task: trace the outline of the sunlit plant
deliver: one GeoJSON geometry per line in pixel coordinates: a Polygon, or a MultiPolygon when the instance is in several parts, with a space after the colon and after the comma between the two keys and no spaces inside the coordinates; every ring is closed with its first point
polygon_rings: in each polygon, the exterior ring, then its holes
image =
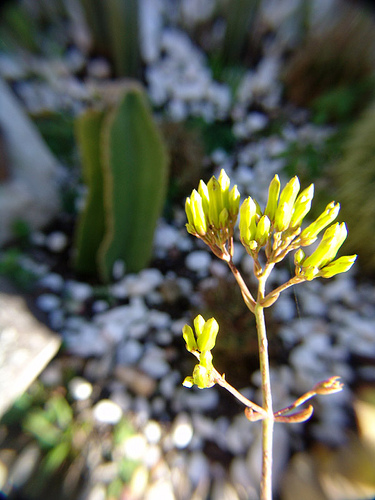
{"type": "Polygon", "coordinates": [[[339,203],[331,202],[316,220],[302,229],[302,223],[310,209],[314,193],[313,183],[301,192],[298,176],[293,177],[280,192],[280,181],[277,174],[270,183],[266,207],[262,210],[255,199],[247,197],[240,206],[240,194],[236,185],[230,189],[230,178],[222,169],[219,178],[212,177],[207,184],[201,180],[198,188],[187,198],[185,208],[188,221],[186,225],[187,231],[203,241],[216,256],[227,263],[239,286],[246,306],[255,316],[257,329],[262,390],[262,406],[251,401],[238,392],[214,367],[212,352],[220,326],[214,318],[206,320],[199,314],[194,320],[194,328],[186,324],[182,330],[187,349],[199,360],[190,376],[186,377],[183,384],[189,388],[196,384],[201,390],[219,384],[245,405],[245,415],[251,422],[262,420],[262,475],[260,489],[260,500],[272,500],[272,450],[274,422],[294,423],[307,421],[313,413],[312,404],[302,409],[296,409],[316,395],[326,395],[341,391],[343,386],[338,377],[334,376],[317,384],[292,404],[277,411],[273,410],[269,363],[268,345],[264,315],[264,309],[274,304],[282,291],[295,284],[313,280],[318,277],[329,278],[349,270],[358,256],[353,255],[336,258],[337,253],[347,236],[346,223],[332,223],[337,218],[340,208],[339,203]],[[238,214],[240,241],[253,260],[253,269],[258,282],[257,295],[251,293],[233,261],[234,244],[233,240],[238,214]],[[266,292],[266,283],[275,265],[281,261],[294,250],[295,275],[274,290],[266,292]],[[312,245],[324,229],[320,244],[307,256],[302,248],[312,245]]]}

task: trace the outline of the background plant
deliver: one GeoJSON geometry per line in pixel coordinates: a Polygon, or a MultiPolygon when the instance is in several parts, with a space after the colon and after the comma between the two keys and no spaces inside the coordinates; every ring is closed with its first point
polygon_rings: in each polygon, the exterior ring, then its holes
{"type": "Polygon", "coordinates": [[[137,86],[132,86],[125,89],[117,104],[111,109],[102,111],[95,109],[86,111],[77,121],[77,139],[82,152],[83,174],[89,190],[85,208],[78,223],[75,240],[76,251],[75,268],[80,272],[98,275],[104,281],[110,281],[114,263],[118,260],[123,260],[128,271],[137,272],[146,265],[151,257],[154,231],[164,203],[168,180],[168,161],[164,143],[155,124],[143,90],[137,86]]]}
{"type": "Polygon", "coordinates": [[[92,50],[94,54],[100,55],[109,58],[112,62],[115,75],[119,77],[124,76],[137,78],[141,76],[141,64],[139,40],[139,23],[138,0],[110,0],[103,2],[100,0],[81,0],[92,37],[92,50]]]}
{"type": "Polygon", "coordinates": [[[337,190],[337,195],[346,200],[343,209],[343,213],[347,221],[352,238],[345,244],[349,251],[354,248],[358,251],[360,267],[367,273],[375,274],[375,201],[374,197],[375,181],[375,145],[373,139],[375,132],[375,106],[373,103],[352,128],[344,145],[342,158],[331,166],[330,175],[337,190]]]}
{"type": "Polygon", "coordinates": [[[356,259],[356,255],[335,258],[347,235],[345,223],[332,223],[338,215],[341,205],[332,201],[317,219],[305,228],[300,227],[310,209],[314,191],[312,184],[301,192],[298,177],[293,177],[280,193],[280,182],[277,174],[270,184],[267,204],[263,212],[257,202],[250,197],[244,200],[240,209],[240,194],[235,186],[230,190],[230,180],[223,169],[218,179],[212,177],[207,185],[201,180],[198,187],[186,201],[187,231],[207,244],[213,253],[228,264],[240,288],[245,304],[255,317],[258,340],[260,369],[262,380],[262,407],[251,401],[236,390],[214,367],[212,351],[220,328],[215,318],[205,319],[199,314],[194,320],[194,330],[188,324],[183,327],[183,335],[187,348],[198,360],[192,375],[185,378],[184,385],[189,388],[196,384],[201,390],[217,384],[226,389],[246,406],[245,415],[251,421],[262,420],[262,461],[261,500],[270,500],[272,496],[272,447],[274,422],[294,423],[307,421],[313,413],[312,405],[300,410],[296,409],[316,395],[330,394],[340,391],[343,386],[337,376],[316,384],[312,389],[300,397],[292,404],[278,411],[273,411],[268,346],[264,314],[264,309],[271,306],[277,299],[282,291],[295,284],[321,277],[328,278],[349,270],[356,259]],[[241,242],[254,262],[254,274],[258,281],[258,288],[254,299],[233,261],[233,236],[238,214],[240,214],[239,230],[241,242]],[[295,275],[286,282],[275,289],[267,292],[266,283],[275,265],[284,259],[290,251],[294,251],[295,275]],[[323,229],[324,233],[319,245],[307,257],[302,248],[313,244],[323,229]]]}

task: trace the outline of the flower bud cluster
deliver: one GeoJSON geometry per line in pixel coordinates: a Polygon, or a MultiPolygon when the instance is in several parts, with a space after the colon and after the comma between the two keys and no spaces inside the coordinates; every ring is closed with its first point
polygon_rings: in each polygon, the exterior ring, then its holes
{"type": "Polygon", "coordinates": [[[200,238],[211,247],[215,246],[222,250],[227,241],[233,236],[234,227],[238,216],[240,200],[240,195],[236,185],[230,191],[230,180],[223,168],[218,179],[213,176],[206,185],[201,179],[198,190],[193,190],[191,196],[187,198],[185,206],[188,222],[186,226],[188,232],[200,238]]]}
{"type": "Polygon", "coordinates": [[[183,383],[184,386],[191,387],[195,384],[201,389],[211,387],[215,384],[213,377],[213,368],[211,351],[215,345],[219,327],[217,322],[213,317],[206,321],[200,314],[194,320],[194,330],[188,325],[183,326],[183,337],[186,343],[186,347],[188,351],[194,353],[199,359],[199,363],[195,366],[192,377],[186,377],[183,383]]]}

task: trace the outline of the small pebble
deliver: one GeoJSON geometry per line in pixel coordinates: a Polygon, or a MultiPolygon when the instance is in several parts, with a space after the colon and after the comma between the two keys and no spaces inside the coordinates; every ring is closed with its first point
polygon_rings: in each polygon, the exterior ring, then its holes
{"type": "Polygon", "coordinates": [[[39,309],[45,312],[50,312],[55,309],[59,307],[61,303],[61,298],[53,294],[41,294],[36,300],[36,304],[39,309]]]}
{"type": "Polygon", "coordinates": [[[59,231],[55,231],[47,235],[45,245],[46,243],[47,248],[53,252],[58,253],[62,252],[66,247],[67,245],[67,236],[63,233],[59,231]]]}
{"type": "Polygon", "coordinates": [[[186,414],[181,414],[176,417],[173,425],[172,434],[172,439],[175,446],[180,449],[187,447],[191,441],[193,437],[193,428],[192,423],[190,417],[186,414]]]}
{"type": "Polygon", "coordinates": [[[86,380],[80,377],[74,377],[69,383],[68,387],[71,394],[74,399],[79,400],[87,400],[91,396],[93,389],[92,384],[86,380]]]}
{"type": "Polygon", "coordinates": [[[122,409],[117,404],[112,401],[107,399],[103,399],[96,404],[93,409],[93,412],[95,420],[100,423],[115,425],[120,421],[123,415],[122,409]]]}
{"type": "Polygon", "coordinates": [[[190,253],[186,256],[185,263],[186,267],[192,271],[197,272],[200,276],[204,276],[208,274],[210,265],[212,260],[211,254],[204,250],[197,250],[190,253]]]}

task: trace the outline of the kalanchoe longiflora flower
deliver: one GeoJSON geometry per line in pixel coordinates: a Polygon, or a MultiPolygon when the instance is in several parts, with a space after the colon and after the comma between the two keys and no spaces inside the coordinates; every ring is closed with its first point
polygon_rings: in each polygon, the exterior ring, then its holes
{"type": "Polygon", "coordinates": [[[289,226],[293,213],[293,209],[296,198],[300,189],[300,185],[297,175],[288,182],[282,191],[280,195],[279,201],[276,210],[274,218],[274,226],[276,231],[279,232],[285,231],[289,226]]]}
{"type": "Polygon", "coordinates": [[[223,168],[218,179],[213,176],[206,185],[201,179],[199,184],[198,191],[194,190],[191,195],[186,201],[185,208],[188,220],[186,227],[189,233],[199,237],[208,244],[215,244],[220,247],[232,236],[239,210],[240,196],[236,185],[230,191],[230,180],[223,168]]]}
{"type": "Polygon", "coordinates": [[[215,346],[216,338],[220,327],[217,322],[213,317],[206,321],[200,314],[194,320],[194,330],[188,325],[183,326],[183,336],[186,343],[187,350],[194,353],[199,359],[199,363],[195,366],[192,377],[186,377],[183,383],[184,386],[191,387],[195,384],[200,388],[208,388],[215,384],[213,377],[213,369],[211,349],[215,346]]]}

